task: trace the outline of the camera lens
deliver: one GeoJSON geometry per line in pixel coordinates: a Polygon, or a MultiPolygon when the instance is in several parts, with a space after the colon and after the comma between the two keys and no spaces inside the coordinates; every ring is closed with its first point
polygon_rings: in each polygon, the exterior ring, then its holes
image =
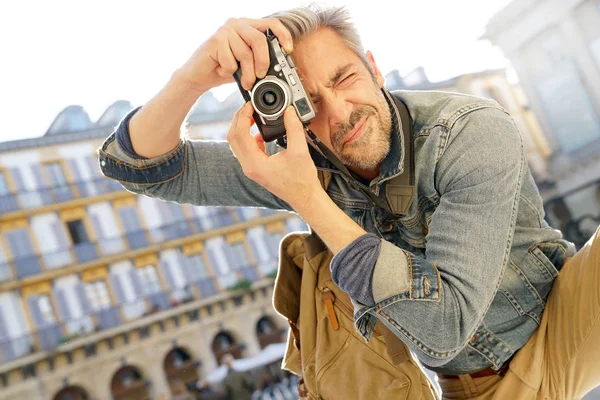
{"type": "Polygon", "coordinates": [[[272,91],[268,91],[263,94],[263,102],[267,105],[271,106],[275,103],[277,99],[276,94],[272,91]]]}
{"type": "Polygon", "coordinates": [[[278,79],[263,79],[254,87],[252,95],[252,101],[257,112],[267,118],[276,118],[282,113],[290,101],[290,96],[286,91],[285,82],[282,82],[278,79]]]}

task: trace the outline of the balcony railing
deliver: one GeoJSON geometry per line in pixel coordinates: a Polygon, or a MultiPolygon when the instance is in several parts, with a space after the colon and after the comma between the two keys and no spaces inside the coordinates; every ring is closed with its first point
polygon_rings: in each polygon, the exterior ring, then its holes
{"type": "Polygon", "coordinates": [[[36,208],[48,205],[72,200],[78,198],[84,198],[93,197],[108,193],[125,190],[117,181],[103,177],[92,180],[80,181],[70,184],[65,185],[39,188],[31,191],[23,191],[0,196],[0,214],[36,208]]]}
{"type": "Polygon", "coordinates": [[[25,278],[26,277],[36,275],[42,272],[40,261],[38,256],[33,255],[29,256],[20,258],[13,260],[13,265],[15,269],[17,279],[25,278]]]}
{"type": "MultiPolygon", "coordinates": [[[[72,249],[62,249],[52,252],[48,252],[38,255],[34,254],[6,261],[0,262],[0,283],[14,279],[20,279],[40,274],[46,270],[53,270],[75,264],[93,261],[103,257],[130,250],[134,250],[204,232],[203,226],[210,226],[218,228],[238,223],[231,215],[230,210],[223,208],[213,214],[202,217],[181,220],[149,230],[130,231],[123,235],[105,238],[92,242],[77,243],[72,249]],[[215,226],[215,220],[228,225],[215,226]]],[[[241,271],[246,278],[254,281],[253,271],[241,271]]],[[[260,211],[262,216],[274,214],[271,210],[264,209],[260,211]]]]}
{"type": "MultiPolygon", "coordinates": [[[[116,327],[131,321],[185,304],[195,300],[205,299],[216,295],[218,291],[214,277],[207,277],[195,282],[190,282],[187,286],[153,293],[139,297],[132,301],[109,306],[71,320],[49,323],[30,333],[11,338],[0,337],[0,364],[5,363],[38,351],[51,351],[60,345],[68,342],[73,339],[116,327]]],[[[246,266],[246,269],[251,268],[255,269],[258,267],[246,266]]]]}

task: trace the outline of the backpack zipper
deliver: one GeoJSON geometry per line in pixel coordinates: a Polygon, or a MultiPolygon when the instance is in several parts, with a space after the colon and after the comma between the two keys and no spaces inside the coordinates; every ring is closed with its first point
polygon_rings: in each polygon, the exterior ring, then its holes
{"type": "Polygon", "coordinates": [[[349,306],[346,302],[341,299],[336,298],[335,293],[329,288],[325,285],[324,285],[322,290],[323,294],[327,291],[331,293],[333,303],[335,303],[339,307],[342,312],[352,319],[353,319],[354,312],[351,306],[349,306]]]}

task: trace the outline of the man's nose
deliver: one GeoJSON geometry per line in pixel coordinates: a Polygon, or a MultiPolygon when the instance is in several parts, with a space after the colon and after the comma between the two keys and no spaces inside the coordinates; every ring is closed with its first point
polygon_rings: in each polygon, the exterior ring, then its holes
{"type": "Polygon", "coordinates": [[[352,103],[347,101],[343,97],[339,96],[332,96],[329,100],[329,120],[330,126],[337,128],[338,126],[349,123],[350,117],[353,107],[352,103]]]}

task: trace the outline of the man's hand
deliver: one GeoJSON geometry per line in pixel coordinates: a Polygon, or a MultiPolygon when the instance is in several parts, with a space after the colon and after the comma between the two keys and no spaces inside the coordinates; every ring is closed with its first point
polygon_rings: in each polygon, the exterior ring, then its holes
{"type": "Polygon", "coordinates": [[[231,18],[222,26],[205,42],[198,48],[190,58],[178,71],[180,78],[199,92],[204,92],[214,87],[234,81],[233,75],[238,68],[238,60],[242,69],[242,84],[247,90],[251,89],[257,77],[263,78],[268,70],[270,58],[265,32],[269,28],[289,54],[292,50],[293,44],[291,35],[282,23],[276,18],[261,19],[231,18]]]}
{"type": "Polygon", "coordinates": [[[242,69],[242,85],[249,89],[253,86],[257,76],[261,78],[266,75],[269,65],[269,52],[265,32],[270,29],[288,53],[292,51],[292,41],[291,34],[280,21],[274,18],[267,19],[230,19],[212,36],[197,49],[184,65],[177,69],[163,89],[148,102],[132,118],[129,125],[130,136],[133,149],[138,155],[148,158],[160,156],[172,150],[179,144],[181,126],[190,109],[201,95],[212,88],[234,81],[233,75],[238,68],[238,60],[242,69]]]}
{"type": "Polygon", "coordinates": [[[252,103],[248,102],[239,109],[234,118],[227,136],[228,141],[234,154],[239,161],[246,176],[264,187],[276,196],[288,203],[297,211],[307,205],[315,194],[324,192],[319,181],[316,168],[309,152],[302,123],[299,119],[293,106],[288,107],[284,115],[284,121],[287,137],[287,149],[269,157],[265,150],[265,145],[260,134],[253,137],[250,132],[250,128],[253,123],[252,115],[253,111],[252,103]]]}
{"type": "Polygon", "coordinates": [[[251,103],[247,103],[238,110],[232,122],[227,138],[233,152],[238,159],[245,175],[288,203],[321,238],[335,255],[336,254],[366,232],[341,210],[329,197],[319,182],[316,168],[309,152],[303,127],[292,105],[284,113],[284,121],[287,137],[287,149],[270,157],[265,151],[265,145],[259,132],[254,138],[250,133],[250,128],[253,123],[253,108],[251,103]]]}

